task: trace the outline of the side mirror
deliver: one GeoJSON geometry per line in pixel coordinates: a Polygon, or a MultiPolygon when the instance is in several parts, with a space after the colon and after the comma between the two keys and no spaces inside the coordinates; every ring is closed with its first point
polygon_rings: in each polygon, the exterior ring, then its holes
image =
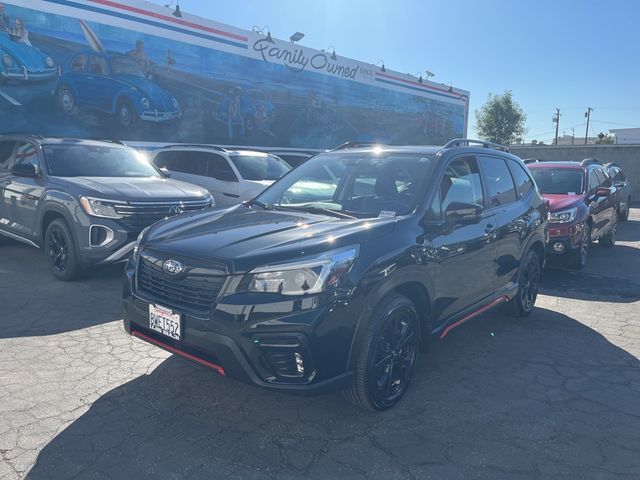
{"type": "Polygon", "coordinates": [[[611,192],[609,188],[604,187],[600,187],[596,189],[595,195],[599,197],[606,197],[610,196],[611,192]]]}
{"type": "Polygon", "coordinates": [[[159,169],[161,173],[165,178],[169,178],[171,177],[171,173],[170,172],[166,167],[163,167],[159,169]]]}
{"type": "Polygon", "coordinates": [[[480,221],[483,211],[483,207],[475,203],[457,202],[451,202],[447,207],[445,214],[445,223],[470,224],[477,223],[480,221]]]}
{"type": "Polygon", "coordinates": [[[623,181],[616,181],[614,185],[617,188],[621,188],[625,187],[625,182],[623,181]]]}
{"type": "Polygon", "coordinates": [[[17,176],[28,177],[38,177],[38,171],[35,165],[28,163],[21,163],[23,164],[14,165],[11,170],[11,173],[17,176]]]}

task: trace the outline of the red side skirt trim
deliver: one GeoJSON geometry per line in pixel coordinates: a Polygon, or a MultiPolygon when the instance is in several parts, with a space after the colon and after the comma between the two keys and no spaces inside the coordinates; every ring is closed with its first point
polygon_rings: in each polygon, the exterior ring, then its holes
{"type": "Polygon", "coordinates": [[[138,331],[132,330],[130,335],[137,337],[157,346],[177,355],[181,356],[187,359],[191,360],[208,367],[214,370],[221,375],[225,377],[225,371],[223,367],[193,355],[152,338],[138,331]]]}
{"type": "Polygon", "coordinates": [[[487,311],[496,306],[509,300],[507,296],[502,296],[466,316],[450,325],[445,328],[440,337],[442,339],[453,329],[465,322],[487,311]]]}

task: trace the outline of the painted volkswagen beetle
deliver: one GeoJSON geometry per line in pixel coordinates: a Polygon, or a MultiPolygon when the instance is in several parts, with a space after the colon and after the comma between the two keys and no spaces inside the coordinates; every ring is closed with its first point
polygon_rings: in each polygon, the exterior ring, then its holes
{"type": "Polygon", "coordinates": [[[150,79],[134,57],[116,53],[102,53],[93,51],[79,52],[71,58],[68,71],[61,75],[53,92],[58,97],[58,103],[63,112],[70,115],[76,114],[81,107],[104,112],[114,117],[118,124],[124,127],[132,127],[140,120],[152,122],[164,122],[180,117],[180,108],[177,99],[150,79]]]}
{"type": "Polygon", "coordinates": [[[0,32],[0,83],[7,80],[31,81],[44,80],[57,77],[59,73],[59,69],[55,62],[52,58],[33,46],[19,41],[15,36],[5,32],[0,32]]]}

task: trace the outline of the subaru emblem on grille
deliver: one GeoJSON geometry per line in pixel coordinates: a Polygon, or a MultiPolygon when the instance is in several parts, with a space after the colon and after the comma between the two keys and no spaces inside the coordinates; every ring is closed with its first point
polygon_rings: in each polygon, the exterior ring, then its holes
{"type": "Polygon", "coordinates": [[[164,272],[170,275],[177,275],[181,273],[185,269],[185,265],[181,262],[173,259],[169,259],[164,261],[162,267],[164,272]]]}
{"type": "Polygon", "coordinates": [[[182,207],[181,205],[174,205],[169,208],[169,214],[170,216],[174,216],[179,214],[183,212],[182,207]]]}

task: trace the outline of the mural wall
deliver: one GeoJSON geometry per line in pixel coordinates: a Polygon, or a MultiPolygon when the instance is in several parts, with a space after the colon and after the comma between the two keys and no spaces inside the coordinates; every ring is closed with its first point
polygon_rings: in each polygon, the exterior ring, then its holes
{"type": "Polygon", "coordinates": [[[346,141],[379,141],[387,143],[439,144],[467,133],[468,92],[395,72],[276,39],[193,16],[173,17],[170,9],[143,1],[84,0],[14,0],[0,3],[0,132],[25,131],[54,135],[166,142],[187,142],[329,148],[346,141]]]}

